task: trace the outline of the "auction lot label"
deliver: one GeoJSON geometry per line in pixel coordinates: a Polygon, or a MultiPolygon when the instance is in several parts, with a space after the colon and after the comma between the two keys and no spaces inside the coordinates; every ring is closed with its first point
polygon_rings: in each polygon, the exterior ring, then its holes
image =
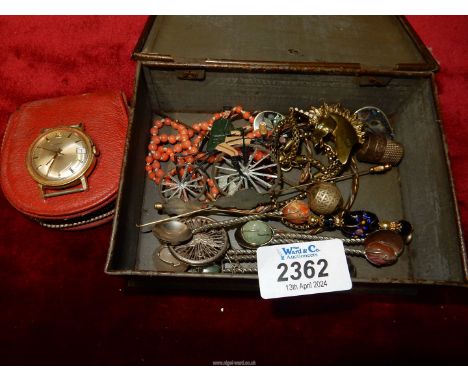
{"type": "Polygon", "coordinates": [[[347,290],[352,289],[352,284],[342,241],[338,239],[306,242],[261,247],[257,249],[257,263],[261,297],[266,299],[313,294],[347,290]]]}

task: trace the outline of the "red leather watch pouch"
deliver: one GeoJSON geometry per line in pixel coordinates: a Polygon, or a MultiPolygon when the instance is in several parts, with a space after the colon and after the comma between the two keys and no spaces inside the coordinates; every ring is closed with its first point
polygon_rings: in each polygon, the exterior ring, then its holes
{"type": "Polygon", "coordinates": [[[1,186],[6,197],[16,209],[43,224],[54,228],[75,229],[87,228],[111,220],[118,188],[128,122],[128,113],[127,104],[123,93],[116,91],[107,91],[35,101],[23,105],[11,115],[4,135],[0,157],[1,186]],[[64,125],[72,125],[83,123],[85,133],[91,137],[99,153],[95,168],[87,178],[88,190],[82,192],[58,196],[44,199],[37,184],[30,175],[26,166],[26,156],[30,146],[43,129],[64,125]]]}

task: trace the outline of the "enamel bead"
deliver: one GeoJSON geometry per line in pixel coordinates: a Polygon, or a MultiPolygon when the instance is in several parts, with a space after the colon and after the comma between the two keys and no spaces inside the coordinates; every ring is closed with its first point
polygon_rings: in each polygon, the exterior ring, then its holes
{"type": "Polygon", "coordinates": [[[341,230],[345,236],[353,238],[362,238],[366,237],[370,233],[376,231],[379,227],[379,221],[376,215],[370,212],[366,211],[352,211],[343,214],[343,222],[341,228],[341,230]]]}

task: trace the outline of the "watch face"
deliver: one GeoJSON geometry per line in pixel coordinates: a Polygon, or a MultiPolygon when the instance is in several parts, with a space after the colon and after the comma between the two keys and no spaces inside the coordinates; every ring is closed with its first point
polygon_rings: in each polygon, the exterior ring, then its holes
{"type": "Polygon", "coordinates": [[[80,130],[70,127],[58,127],[60,128],[51,129],[39,136],[30,148],[28,166],[29,171],[35,180],[42,184],[52,186],[59,186],[68,184],[83,176],[92,163],[94,158],[92,143],[88,137],[80,130]]]}

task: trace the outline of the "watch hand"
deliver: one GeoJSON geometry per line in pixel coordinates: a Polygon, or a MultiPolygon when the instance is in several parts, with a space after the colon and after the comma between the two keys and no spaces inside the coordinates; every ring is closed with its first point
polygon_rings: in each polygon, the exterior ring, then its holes
{"type": "Polygon", "coordinates": [[[52,161],[55,159],[55,154],[49,161],[44,164],[44,166],[46,166],[52,161]]]}
{"type": "Polygon", "coordinates": [[[59,154],[59,152],[56,152],[53,157],[48,161],[50,162],[47,162],[47,164],[50,163],[49,167],[46,174],[47,177],[49,173],[54,162],[56,158],[59,154]]]}
{"type": "Polygon", "coordinates": [[[38,146],[38,148],[42,148],[41,149],[49,151],[54,153],[55,154],[60,153],[61,150],[57,151],[53,150],[40,146],[38,146]]]}

